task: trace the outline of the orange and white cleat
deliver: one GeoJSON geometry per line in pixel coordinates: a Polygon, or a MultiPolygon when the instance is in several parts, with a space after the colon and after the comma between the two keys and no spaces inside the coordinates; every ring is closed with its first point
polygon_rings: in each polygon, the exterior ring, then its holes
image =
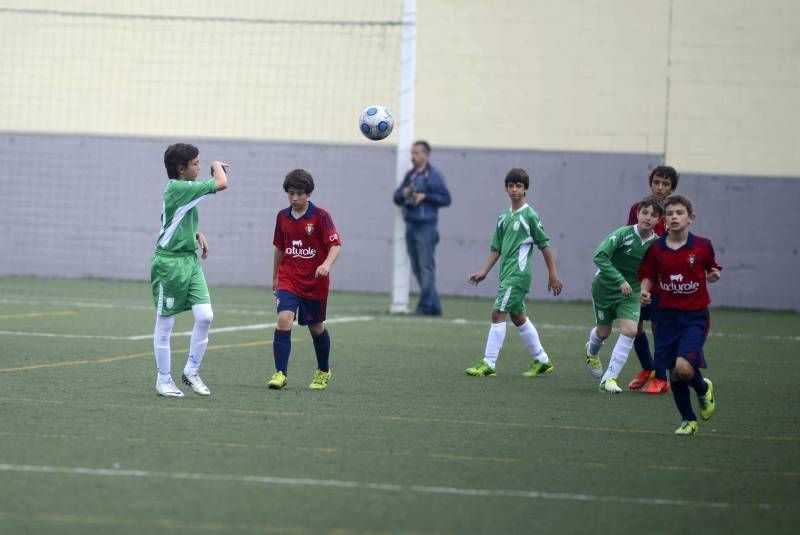
{"type": "Polygon", "coordinates": [[[654,378],[649,381],[642,387],[641,391],[648,394],[659,394],[666,393],[670,391],[670,385],[668,381],[662,379],[654,378]]]}
{"type": "Polygon", "coordinates": [[[655,370],[641,370],[630,382],[627,387],[632,390],[637,390],[641,388],[650,380],[654,378],[655,374],[655,370]]]}

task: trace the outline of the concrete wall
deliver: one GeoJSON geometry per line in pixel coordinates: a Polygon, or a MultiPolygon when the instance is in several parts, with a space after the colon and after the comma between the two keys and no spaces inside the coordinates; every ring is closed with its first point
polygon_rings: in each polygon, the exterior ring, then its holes
{"type": "MultiPolygon", "coordinates": [[[[17,134],[0,136],[0,183],[4,184],[0,204],[0,275],[31,274],[46,276],[148,279],[150,259],[160,227],[161,194],[165,180],[161,158],[168,139],[17,134]]],[[[356,146],[197,139],[204,167],[214,158],[235,162],[230,189],[200,204],[200,226],[211,242],[211,256],[204,268],[211,284],[270,285],[273,235],[275,213],[287,204],[280,184],[287,170],[300,166],[310,169],[318,185],[311,199],[332,211],[345,245],[332,277],[334,289],[387,292],[390,287],[394,152],[387,146],[356,146]]],[[[566,299],[587,299],[593,269],[591,254],[605,234],[624,224],[630,204],[647,193],[647,170],[659,162],[659,156],[542,151],[507,151],[465,148],[434,150],[433,161],[444,170],[454,198],[453,206],[441,211],[441,243],[438,254],[440,291],[457,295],[492,295],[496,289],[496,272],[478,289],[464,283],[467,273],[480,267],[488,254],[488,244],[497,214],[508,205],[501,178],[512,165],[529,169],[535,182],[529,201],[539,212],[556,251],[566,299]]],[[[712,287],[715,303],[741,307],[798,308],[800,288],[788,282],[800,269],[796,236],[800,235],[800,220],[790,214],[800,193],[800,180],[684,174],[678,189],[696,202],[696,232],[711,237],[725,270],[723,282],[712,287]]],[[[535,263],[533,298],[545,298],[546,272],[540,256],[535,263]]]]}

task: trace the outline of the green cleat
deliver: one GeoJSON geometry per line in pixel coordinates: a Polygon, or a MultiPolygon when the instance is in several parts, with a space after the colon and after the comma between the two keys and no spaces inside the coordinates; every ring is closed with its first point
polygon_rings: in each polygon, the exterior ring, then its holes
{"type": "Polygon", "coordinates": [[[622,392],[622,390],[618,385],[616,379],[610,377],[600,383],[599,388],[600,392],[615,394],[618,394],[622,392]]]}
{"type": "Polygon", "coordinates": [[[685,435],[692,436],[697,434],[698,430],[698,425],[696,421],[691,421],[683,420],[679,428],[674,431],[675,435],[685,435]]]}
{"type": "Polygon", "coordinates": [[[287,385],[287,378],[282,371],[276,371],[268,382],[268,387],[271,389],[284,389],[287,385]]]}
{"type": "Polygon", "coordinates": [[[466,369],[465,372],[467,375],[474,376],[495,376],[496,374],[495,369],[490,366],[483,360],[482,360],[474,366],[466,369]]]}
{"type": "Polygon", "coordinates": [[[715,402],[713,386],[712,382],[708,378],[703,378],[707,385],[708,389],[705,395],[699,397],[700,411],[700,415],[703,420],[709,420],[713,414],[715,409],[715,402]]]}
{"type": "Polygon", "coordinates": [[[309,388],[315,390],[323,390],[327,388],[328,382],[332,375],[330,371],[325,372],[318,369],[315,372],[312,382],[309,384],[309,388]]]}
{"type": "Polygon", "coordinates": [[[588,355],[586,357],[586,367],[591,376],[596,379],[601,378],[603,374],[603,369],[602,364],[599,357],[592,357],[588,355]]]}
{"type": "Polygon", "coordinates": [[[522,374],[524,377],[533,378],[542,376],[548,374],[552,373],[554,370],[554,366],[549,363],[542,363],[538,361],[534,361],[530,369],[522,374]]]}

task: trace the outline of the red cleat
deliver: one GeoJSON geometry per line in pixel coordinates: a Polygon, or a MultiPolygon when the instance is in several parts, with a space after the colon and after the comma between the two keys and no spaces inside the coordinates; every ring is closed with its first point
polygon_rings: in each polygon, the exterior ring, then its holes
{"type": "Polygon", "coordinates": [[[657,378],[653,378],[645,384],[641,391],[648,394],[659,394],[666,393],[670,391],[670,387],[669,383],[665,380],[657,378]]]}
{"type": "Polygon", "coordinates": [[[628,385],[628,388],[632,390],[637,390],[643,387],[650,379],[654,378],[655,374],[655,370],[641,370],[631,381],[628,385]]]}

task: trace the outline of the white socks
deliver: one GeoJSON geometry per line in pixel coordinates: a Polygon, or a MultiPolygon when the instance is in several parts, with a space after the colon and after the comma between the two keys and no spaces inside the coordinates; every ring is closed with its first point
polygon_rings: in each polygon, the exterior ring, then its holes
{"type": "Polygon", "coordinates": [[[484,361],[494,369],[496,366],[496,362],[506,334],[506,322],[500,323],[493,323],[490,328],[486,344],[484,361]]]}
{"type": "MultiPolygon", "coordinates": [[[[506,322],[494,323],[491,325],[487,339],[484,360],[490,367],[495,368],[499,353],[502,347],[506,332],[506,322]]],[[[544,364],[549,363],[549,358],[542,346],[536,329],[528,318],[525,323],[517,327],[524,344],[536,360],[544,364]]]]}
{"type": "Polygon", "coordinates": [[[602,382],[609,378],[616,380],[625,364],[627,360],[634,343],[634,338],[620,334],[614,347],[608,367],[601,380],[602,382]]]}
{"type": "MultiPolygon", "coordinates": [[[[208,335],[213,317],[212,309],[210,304],[199,304],[192,307],[195,321],[190,342],[189,356],[184,369],[185,374],[196,374],[201,364],[208,345],[208,335]]],[[[154,348],[157,371],[157,382],[163,382],[171,380],[171,349],[170,340],[176,316],[169,316],[157,315],[154,333],[154,348]]]]}
{"type": "Polygon", "coordinates": [[[592,357],[597,357],[598,354],[601,348],[605,341],[599,337],[596,332],[596,328],[593,328],[590,333],[589,339],[588,352],[592,357]]]}
{"type": "Polygon", "coordinates": [[[157,315],[154,333],[154,348],[157,370],[157,382],[164,382],[171,379],[171,356],[170,339],[175,320],[174,316],[169,316],[157,315]]]}
{"type": "Polygon", "coordinates": [[[541,344],[538,332],[528,317],[525,323],[518,327],[519,333],[526,347],[536,360],[544,364],[549,363],[549,357],[545,352],[541,344]]]}
{"type": "Polygon", "coordinates": [[[208,345],[208,335],[213,317],[212,308],[210,304],[197,304],[192,307],[192,311],[194,316],[195,321],[190,342],[189,355],[183,372],[187,375],[197,374],[199,368],[201,364],[208,345]]]}

